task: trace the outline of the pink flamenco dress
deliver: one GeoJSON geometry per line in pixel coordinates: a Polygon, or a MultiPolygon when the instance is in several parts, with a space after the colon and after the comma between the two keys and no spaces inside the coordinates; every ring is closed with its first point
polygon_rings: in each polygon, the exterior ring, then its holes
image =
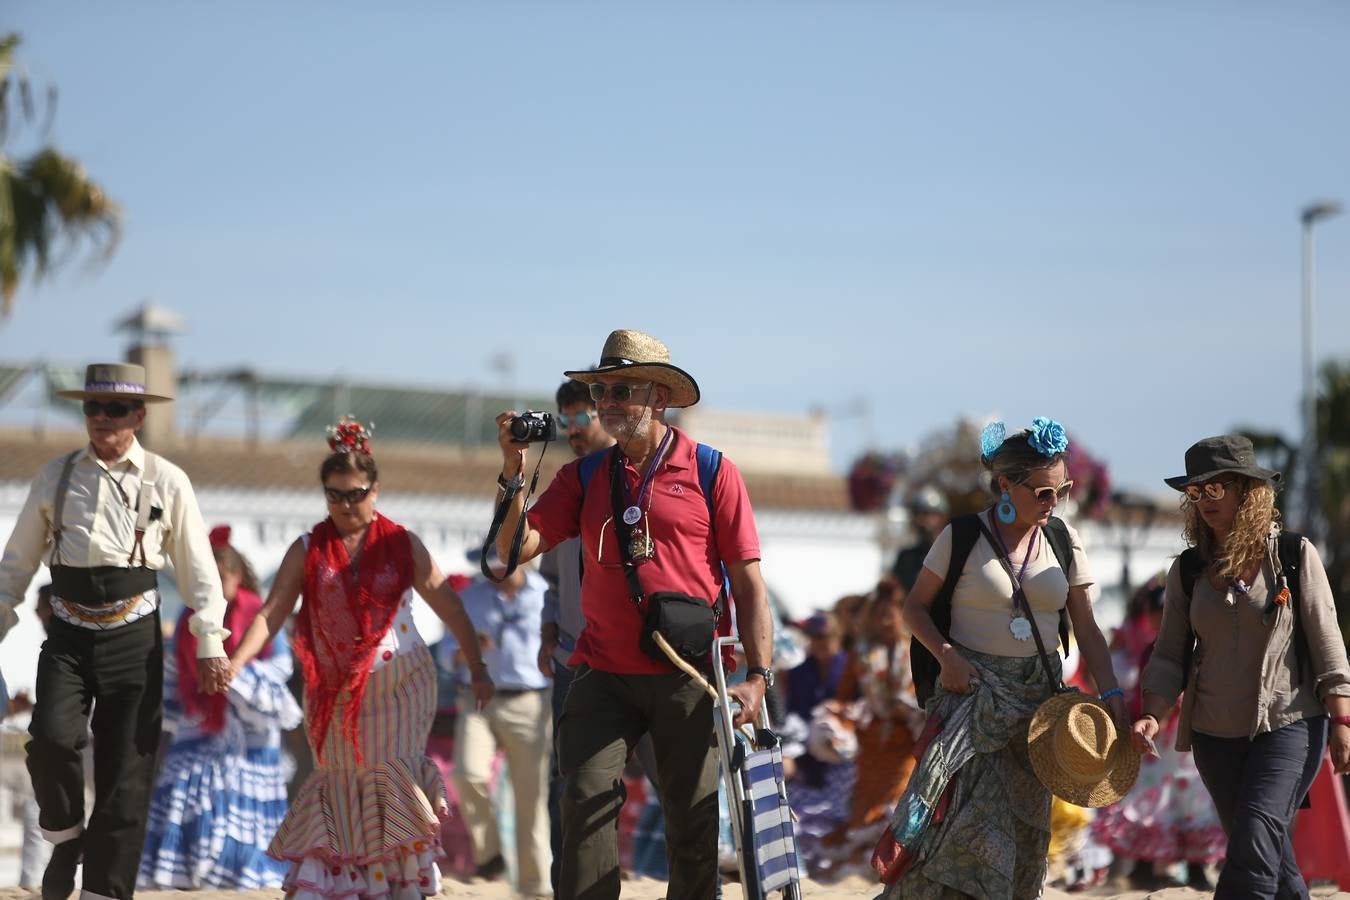
{"type": "Polygon", "coordinates": [[[409,537],[403,528],[377,515],[354,568],[330,519],[321,523],[308,535],[302,607],[296,626],[295,654],[305,668],[305,725],[317,766],[299,792],[269,848],[270,855],[291,863],[282,887],[292,900],[416,900],[439,893],[440,817],[446,815],[448,803],[441,775],[425,751],[436,708],[436,670],[429,651],[418,634],[411,616],[412,557],[409,537]]]}
{"type": "MultiPolygon", "coordinates": [[[[1093,839],[1120,856],[1165,865],[1182,862],[1208,866],[1219,862],[1226,856],[1226,838],[1211,798],[1200,777],[1191,753],[1175,750],[1179,717],[1179,703],[1154,737],[1159,756],[1143,755],[1136,784],[1119,803],[1101,810],[1092,824],[1093,839]]],[[[1142,672],[1152,651],[1151,644],[1143,654],[1139,667],[1142,672]]]]}

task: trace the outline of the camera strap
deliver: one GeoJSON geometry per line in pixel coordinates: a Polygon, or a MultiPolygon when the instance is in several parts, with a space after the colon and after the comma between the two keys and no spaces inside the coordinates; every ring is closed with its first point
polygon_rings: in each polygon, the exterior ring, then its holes
{"type": "Polygon", "coordinates": [[[489,554],[495,546],[500,529],[515,497],[523,487],[523,475],[506,482],[503,488],[503,495],[497,506],[487,535],[481,548],[480,571],[492,583],[500,583],[518,568],[524,533],[527,522],[528,502],[536,490],[543,458],[550,443],[546,441],[536,464],[509,549],[504,573],[498,578],[492,571],[488,561],[489,554]]]}

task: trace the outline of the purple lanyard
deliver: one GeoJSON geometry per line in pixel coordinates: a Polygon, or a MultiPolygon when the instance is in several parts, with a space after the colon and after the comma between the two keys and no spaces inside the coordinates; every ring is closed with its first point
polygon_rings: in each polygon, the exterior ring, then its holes
{"type": "MultiPolygon", "coordinates": [[[[661,458],[671,438],[673,431],[668,426],[666,432],[649,463],[640,483],[636,501],[631,502],[629,506],[640,506],[649,489],[656,465],[661,458]]],[[[625,496],[630,496],[627,480],[625,477],[622,481],[624,489],[625,496]]]]}
{"type": "Polygon", "coordinates": [[[1013,584],[1013,593],[1014,609],[1020,596],[1025,611],[1030,615],[1030,608],[1024,592],[1022,586],[1030,560],[1035,552],[1039,529],[1033,532],[1031,540],[1018,573],[1013,577],[1011,554],[996,524],[992,528],[993,534],[998,542],[997,550],[1001,551],[1004,558],[1008,562],[1007,571],[1013,584]]]}

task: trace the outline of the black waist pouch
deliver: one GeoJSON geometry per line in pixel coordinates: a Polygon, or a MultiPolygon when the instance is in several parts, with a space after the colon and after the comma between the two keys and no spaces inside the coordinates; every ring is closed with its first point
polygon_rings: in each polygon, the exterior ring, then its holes
{"type": "Polygon", "coordinates": [[[641,650],[657,660],[668,662],[669,658],[653,639],[653,633],[660,633],[680,658],[696,665],[704,665],[712,652],[717,616],[715,610],[703,599],[677,592],[657,592],[647,597],[648,607],[641,639],[641,650]]]}
{"type": "Polygon", "coordinates": [[[79,567],[57,565],[50,568],[55,597],[89,607],[110,605],[124,599],[153,590],[157,587],[157,574],[155,570],[143,567],[119,567],[115,566],[79,567]]]}

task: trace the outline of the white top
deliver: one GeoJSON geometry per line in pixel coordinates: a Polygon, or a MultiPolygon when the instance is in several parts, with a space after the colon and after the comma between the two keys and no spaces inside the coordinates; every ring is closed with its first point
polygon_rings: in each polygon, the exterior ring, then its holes
{"type": "MultiPolygon", "coordinates": [[[[158,456],[152,508],[161,511],[151,519],[143,539],[146,566],[157,571],[172,561],[181,597],[195,612],[188,626],[198,639],[198,658],[224,656],[223,640],[229,634],[223,627],[225,603],[208,535],[189,479],[180,468],[158,456]]],[[[111,463],[103,463],[87,445],[73,467],[63,509],[63,532],[58,563],[75,567],[126,566],[134,544],[137,502],[147,453],[135,438],[126,455],[111,463]]],[[[21,603],[35,571],[51,554],[55,492],[68,453],[47,463],[33,482],[0,562],[0,639],[18,621],[14,608],[21,603]]]]}
{"type": "MultiPolygon", "coordinates": [[[[952,599],[951,640],[979,652],[1012,657],[1029,657],[1037,654],[1035,640],[1018,641],[1010,632],[1009,625],[1013,616],[1012,581],[987,538],[981,534],[968,557],[952,599]]],[[[1058,646],[1059,611],[1066,605],[1069,586],[1088,586],[1094,582],[1077,530],[1068,526],[1073,552],[1072,574],[1068,579],[1061,569],[1043,531],[1037,538],[1034,556],[1028,565],[1023,587],[1048,653],[1058,646]]],[[[950,524],[938,535],[923,564],[941,579],[945,579],[951,556],[952,537],[950,524]]],[[[1013,548],[1012,561],[1015,572],[1021,570],[1022,556],[1013,548]]]]}

